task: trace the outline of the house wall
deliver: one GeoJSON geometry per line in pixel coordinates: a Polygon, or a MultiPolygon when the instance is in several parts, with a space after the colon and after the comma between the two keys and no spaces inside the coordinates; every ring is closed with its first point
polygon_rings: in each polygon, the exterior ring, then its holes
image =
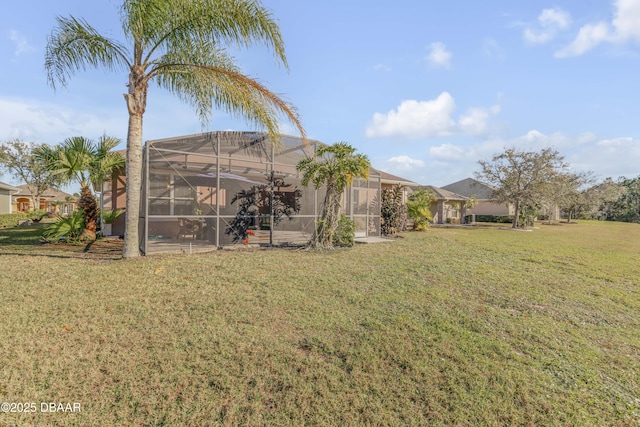
{"type": "Polygon", "coordinates": [[[12,212],[11,199],[10,193],[6,190],[0,190],[0,214],[5,214],[10,213],[12,212]]]}
{"type": "Polygon", "coordinates": [[[456,219],[462,223],[463,223],[462,217],[461,202],[451,201],[447,201],[439,200],[431,203],[432,223],[435,224],[445,224],[449,218],[456,219]]]}
{"type": "Polygon", "coordinates": [[[483,215],[513,215],[513,209],[510,205],[497,203],[488,201],[480,201],[473,208],[467,211],[468,214],[483,215]]]}

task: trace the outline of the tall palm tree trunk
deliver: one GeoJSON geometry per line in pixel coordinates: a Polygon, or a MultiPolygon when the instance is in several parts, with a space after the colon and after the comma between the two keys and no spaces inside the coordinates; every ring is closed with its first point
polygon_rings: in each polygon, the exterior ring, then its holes
{"type": "Polygon", "coordinates": [[[127,179],[125,235],[125,244],[123,248],[123,258],[133,258],[140,256],[139,245],[139,225],[140,202],[142,182],[142,144],[143,116],[146,109],[146,103],[148,84],[144,79],[144,69],[140,66],[133,66],[129,76],[129,93],[124,95],[127,104],[129,115],[126,158],[126,175],[127,179]]]}
{"type": "Polygon", "coordinates": [[[133,258],[139,256],[139,222],[141,187],[142,185],[142,113],[130,114],[128,131],[126,157],[127,158],[126,169],[126,210],[125,233],[123,252],[123,258],[133,258]],[[138,189],[138,191],[129,191],[134,188],[138,189]]]}

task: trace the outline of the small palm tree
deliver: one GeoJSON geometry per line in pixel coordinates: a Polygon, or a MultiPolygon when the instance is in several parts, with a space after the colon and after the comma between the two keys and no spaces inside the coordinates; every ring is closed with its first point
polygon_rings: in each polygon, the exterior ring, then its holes
{"type": "Polygon", "coordinates": [[[431,191],[424,188],[420,188],[410,195],[407,202],[407,213],[410,218],[413,219],[413,230],[418,231],[425,231],[429,229],[429,222],[432,220],[431,205],[436,199],[435,195],[431,191]]]}
{"type": "Polygon", "coordinates": [[[97,142],[84,137],[74,137],[66,139],[62,144],[54,147],[43,145],[37,150],[36,155],[45,161],[49,170],[58,177],[63,184],[75,181],[81,184],[81,195],[78,203],[84,217],[84,229],[80,237],[83,240],[95,240],[97,227],[98,209],[95,197],[91,190],[90,184],[96,192],[101,188],[103,182],[108,179],[114,168],[124,167],[124,158],[117,152],[110,151],[120,143],[119,139],[103,135],[97,142]]]}
{"type": "Polygon", "coordinates": [[[352,184],[354,178],[368,178],[370,163],[366,155],[360,154],[355,154],[355,149],[346,143],[341,142],[330,146],[320,146],[317,150],[315,157],[308,157],[300,161],[297,166],[297,170],[303,172],[302,184],[306,186],[312,182],[316,188],[326,185],[326,193],[323,205],[321,218],[317,223],[309,245],[313,248],[324,249],[333,249],[333,238],[339,225],[342,194],[345,189],[352,184]]]}
{"type": "Polygon", "coordinates": [[[278,61],[287,66],[282,37],[278,26],[271,14],[258,0],[123,0],[121,8],[122,27],[128,46],[118,40],[105,37],[86,22],[72,17],[58,19],[58,24],[48,40],[45,64],[50,84],[55,88],[56,84],[65,85],[72,74],[87,67],[102,67],[112,70],[128,70],[128,92],[124,95],[129,115],[126,168],[127,179],[125,241],[123,256],[127,258],[138,256],[138,223],[142,174],[142,126],[149,84],[153,82],[168,90],[194,107],[204,124],[215,107],[246,118],[253,124],[265,128],[274,141],[278,141],[280,113],[300,130],[301,136],[305,136],[295,108],[255,80],[243,74],[224,46],[247,47],[257,43],[273,50],[278,61]]]}

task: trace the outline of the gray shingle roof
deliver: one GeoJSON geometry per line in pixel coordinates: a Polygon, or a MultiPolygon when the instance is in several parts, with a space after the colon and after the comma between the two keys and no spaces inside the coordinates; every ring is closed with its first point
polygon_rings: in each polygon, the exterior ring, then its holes
{"type": "Polygon", "coordinates": [[[479,200],[489,200],[493,198],[494,188],[488,184],[482,182],[471,178],[467,178],[460,181],[455,182],[442,187],[442,189],[448,190],[467,197],[474,197],[479,200]]]}

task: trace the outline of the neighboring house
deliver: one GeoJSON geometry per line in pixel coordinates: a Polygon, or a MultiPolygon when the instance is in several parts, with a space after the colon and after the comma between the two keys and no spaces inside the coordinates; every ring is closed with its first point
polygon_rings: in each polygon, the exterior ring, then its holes
{"type": "Polygon", "coordinates": [[[482,182],[471,178],[467,178],[442,187],[442,189],[447,190],[468,198],[474,197],[478,203],[472,208],[468,210],[467,214],[484,215],[506,216],[514,214],[514,207],[510,204],[498,203],[493,200],[494,194],[494,188],[488,184],[482,182]]]}
{"type": "Polygon", "coordinates": [[[11,196],[19,191],[19,188],[0,182],[0,214],[6,214],[15,212],[12,206],[12,200],[11,196]]]}
{"type": "Polygon", "coordinates": [[[54,189],[47,189],[40,197],[38,206],[33,206],[33,201],[32,194],[27,185],[23,184],[16,187],[19,191],[12,195],[12,208],[13,212],[25,212],[36,209],[45,210],[49,212],[65,215],[72,213],[76,209],[77,201],[75,197],[65,192],[54,189]]]}
{"type": "Polygon", "coordinates": [[[381,190],[389,189],[390,190],[397,185],[403,186],[403,198],[402,203],[406,203],[408,197],[413,191],[411,189],[418,186],[418,184],[412,181],[378,170],[380,174],[381,180],[381,190]]]}
{"type": "Polygon", "coordinates": [[[467,197],[455,193],[444,189],[433,186],[424,186],[424,188],[433,193],[436,199],[431,205],[432,223],[436,224],[455,223],[464,224],[465,222],[467,197]]]}

